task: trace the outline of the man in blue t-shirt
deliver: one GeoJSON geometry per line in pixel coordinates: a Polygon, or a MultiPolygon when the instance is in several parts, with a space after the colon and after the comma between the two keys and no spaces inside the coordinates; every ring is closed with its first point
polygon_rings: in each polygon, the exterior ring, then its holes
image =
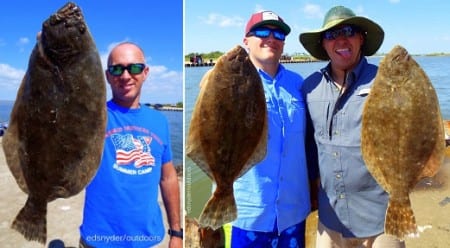
{"type": "Polygon", "coordinates": [[[161,192],[168,218],[170,239],[169,247],[182,247],[182,232],[180,220],[180,195],[177,175],[173,165],[168,122],[166,118],[159,112],[143,106],[139,103],[142,85],[149,74],[149,68],[145,63],[144,52],[135,44],[126,42],[118,45],[112,50],[109,56],[106,77],[111,88],[113,97],[107,104],[107,124],[103,156],[101,163],[96,175],[86,189],[83,219],[80,229],[81,236],[80,247],[149,247],[160,243],[163,239],[165,232],[161,211],[158,202],[158,184],[161,192]]]}

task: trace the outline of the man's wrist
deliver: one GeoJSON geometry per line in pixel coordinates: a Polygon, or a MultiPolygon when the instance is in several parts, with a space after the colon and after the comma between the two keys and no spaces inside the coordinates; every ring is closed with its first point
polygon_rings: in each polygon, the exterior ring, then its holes
{"type": "Polygon", "coordinates": [[[178,230],[174,230],[170,229],[168,230],[168,234],[172,237],[177,237],[183,239],[184,233],[183,235],[183,230],[181,227],[181,229],[177,231],[178,230]]]}

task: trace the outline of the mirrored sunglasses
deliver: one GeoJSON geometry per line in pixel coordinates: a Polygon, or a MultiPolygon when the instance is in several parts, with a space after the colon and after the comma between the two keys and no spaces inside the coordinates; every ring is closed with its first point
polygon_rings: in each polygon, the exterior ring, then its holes
{"type": "Polygon", "coordinates": [[[336,29],[330,30],[328,30],[324,32],[322,37],[327,40],[334,40],[340,36],[342,35],[345,37],[353,37],[356,33],[360,32],[359,28],[352,26],[344,26],[344,27],[336,29]]]}
{"type": "Polygon", "coordinates": [[[269,37],[271,33],[275,39],[282,41],[284,41],[286,37],[286,34],[280,29],[272,29],[264,27],[260,27],[252,30],[246,35],[249,36],[254,36],[260,38],[265,38],[269,37]]]}
{"type": "Polygon", "coordinates": [[[133,63],[135,64],[130,64],[126,66],[120,64],[112,65],[108,66],[108,71],[111,75],[116,76],[121,76],[125,70],[127,70],[129,74],[134,75],[141,74],[145,67],[145,64],[139,63],[133,63]]]}

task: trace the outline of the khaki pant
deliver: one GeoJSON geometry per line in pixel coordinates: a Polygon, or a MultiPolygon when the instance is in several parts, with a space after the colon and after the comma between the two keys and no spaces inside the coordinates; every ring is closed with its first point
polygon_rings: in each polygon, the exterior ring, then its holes
{"type": "Polygon", "coordinates": [[[345,238],[339,233],[327,228],[319,220],[316,241],[316,247],[319,248],[405,248],[405,243],[393,236],[384,234],[379,234],[381,235],[365,238],[345,238]]]}

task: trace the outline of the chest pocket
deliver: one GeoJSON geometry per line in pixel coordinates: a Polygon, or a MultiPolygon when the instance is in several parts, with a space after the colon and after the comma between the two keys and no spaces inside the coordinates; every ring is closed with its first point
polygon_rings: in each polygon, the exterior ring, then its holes
{"type": "Polygon", "coordinates": [[[305,102],[302,100],[304,99],[292,97],[288,103],[287,102],[288,123],[286,124],[286,128],[287,132],[303,132],[305,123],[305,102]]]}
{"type": "Polygon", "coordinates": [[[349,98],[343,109],[341,114],[342,122],[342,129],[342,135],[347,138],[354,142],[359,142],[360,138],[359,133],[355,133],[354,130],[358,130],[361,129],[362,111],[363,113],[364,104],[367,98],[369,93],[369,89],[363,89],[359,90],[349,98]]]}

